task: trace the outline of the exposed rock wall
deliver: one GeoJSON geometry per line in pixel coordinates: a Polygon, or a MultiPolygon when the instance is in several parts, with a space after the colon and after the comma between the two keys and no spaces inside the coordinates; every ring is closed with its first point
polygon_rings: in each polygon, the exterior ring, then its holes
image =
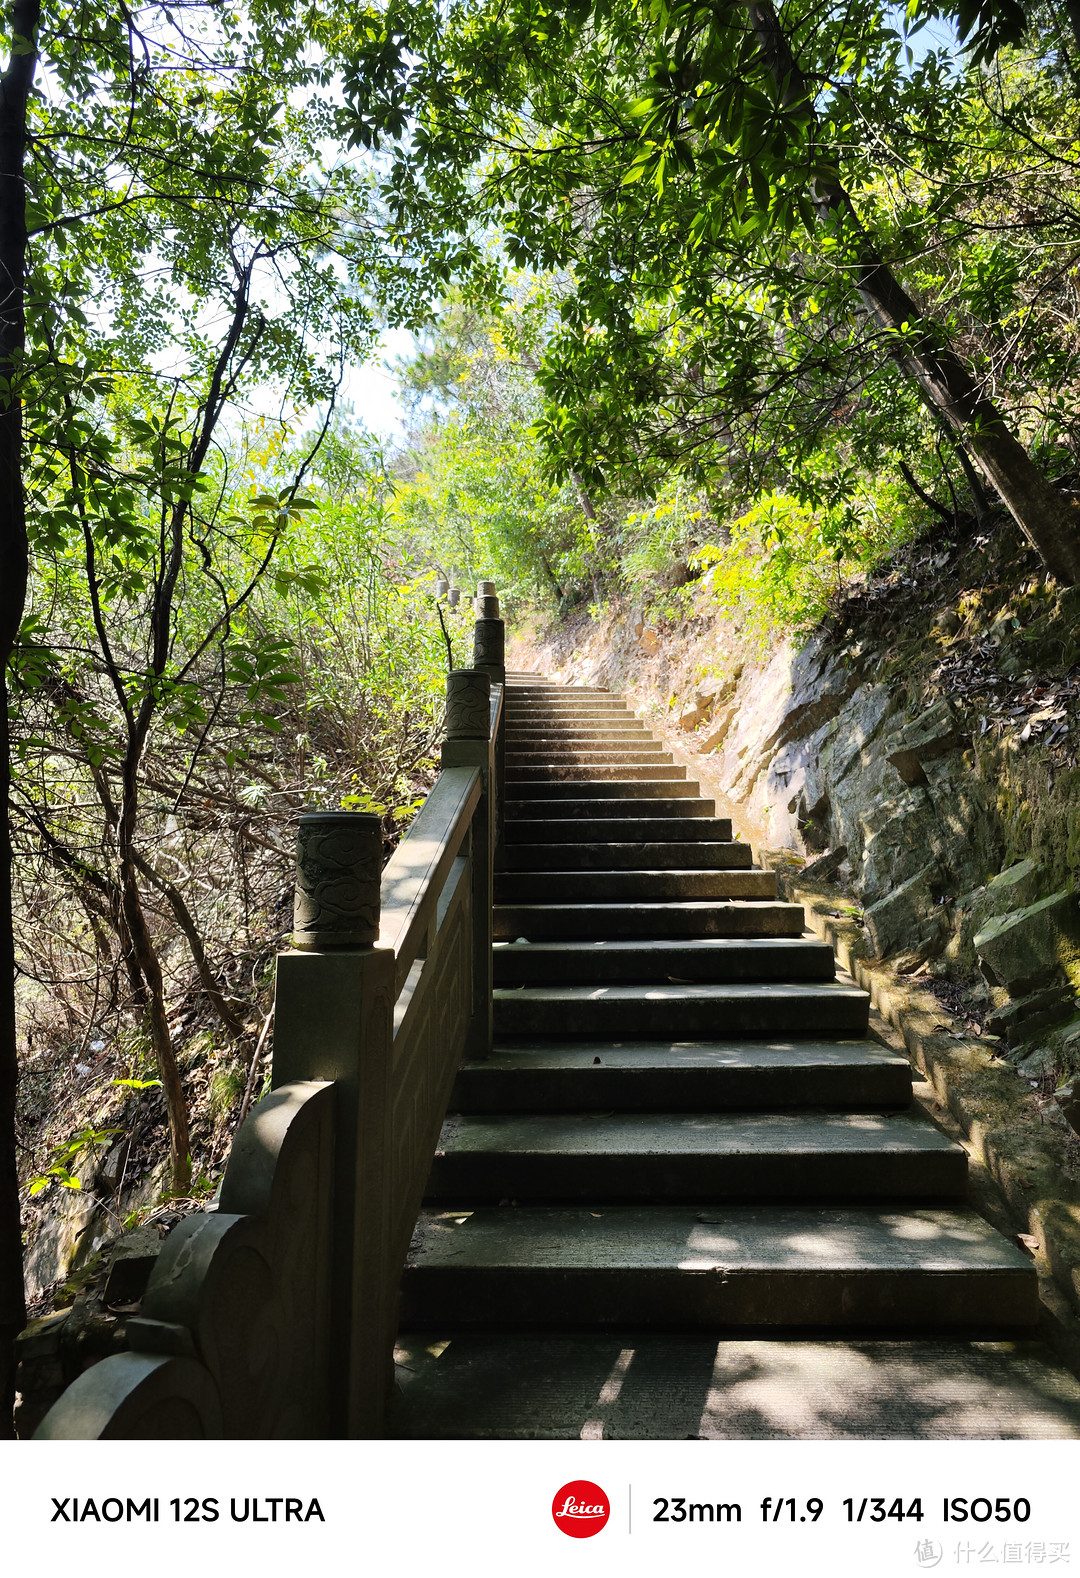
{"type": "Polygon", "coordinates": [[[677,627],[650,627],[638,611],[615,610],[602,621],[516,639],[508,660],[513,667],[536,667],[568,681],[606,683],[625,693],[755,845],[806,862],[807,874],[837,883],[860,910],[872,956],[886,959],[896,971],[930,973],[964,985],[967,1008],[990,1030],[1017,1044],[1070,1016],[1080,984],[1080,773],[1074,757],[1080,738],[1080,669],[1066,661],[1076,650],[1080,600],[1040,587],[1032,623],[1060,636],[1060,659],[1046,675],[1008,673],[1016,657],[1002,630],[1028,634],[1014,615],[1000,615],[1024,597],[1004,576],[973,601],[960,567],[953,583],[896,611],[905,628],[890,629],[888,607],[848,605],[849,627],[781,641],[761,656],[727,622],[698,615],[677,627]],[[966,615],[936,605],[944,592],[966,615]]]}

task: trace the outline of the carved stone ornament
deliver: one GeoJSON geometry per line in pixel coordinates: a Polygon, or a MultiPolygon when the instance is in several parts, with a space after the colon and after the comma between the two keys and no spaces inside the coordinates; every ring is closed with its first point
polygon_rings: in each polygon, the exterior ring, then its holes
{"type": "Polygon", "coordinates": [[[434,594],[437,599],[440,599],[446,595],[449,589],[449,583],[443,578],[438,578],[434,584],[434,594]]]}
{"type": "Polygon", "coordinates": [[[488,673],[472,668],[451,671],[447,678],[446,740],[487,739],[490,732],[490,678],[488,673]]]}
{"type": "Polygon", "coordinates": [[[500,615],[499,598],[493,595],[478,597],[474,602],[474,611],[477,619],[498,619],[500,615]]]}
{"type": "Polygon", "coordinates": [[[490,596],[495,596],[497,589],[496,583],[489,581],[479,581],[477,585],[477,600],[490,596]]]}
{"type": "Polygon", "coordinates": [[[380,889],[382,858],[382,831],[379,817],[370,813],[344,812],[316,812],[301,816],[298,832],[293,944],[299,948],[367,947],[377,940],[380,922],[380,889]]]}
{"type": "Polygon", "coordinates": [[[127,1325],[131,1351],[112,1355],[92,1366],[67,1388],[39,1426],[37,1439],[325,1439],[330,1432],[334,1394],[341,1386],[341,1362],[331,1363],[330,1316],[333,1265],[332,1206],[335,1103],[332,1084],[297,1081],[277,1088],[250,1113],[235,1138],[215,1213],[193,1212],[176,1225],[163,1245],[139,1312],[127,1325]]]}
{"type": "Polygon", "coordinates": [[[448,588],[447,597],[448,606],[454,608],[459,605],[461,595],[460,588],[452,586],[448,588]]]}
{"type": "Polygon", "coordinates": [[[473,658],[475,667],[502,672],[505,666],[505,627],[503,621],[497,618],[481,618],[476,621],[474,627],[474,643],[473,658]]]}

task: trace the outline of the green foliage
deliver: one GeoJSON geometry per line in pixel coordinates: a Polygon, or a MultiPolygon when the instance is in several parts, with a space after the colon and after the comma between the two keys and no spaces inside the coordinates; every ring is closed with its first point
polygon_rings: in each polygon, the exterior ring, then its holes
{"type": "Polygon", "coordinates": [[[29,1184],[29,1192],[32,1196],[38,1194],[54,1181],[58,1181],[65,1188],[77,1191],[83,1188],[81,1180],[70,1171],[68,1164],[72,1162],[85,1150],[93,1151],[108,1140],[124,1132],[121,1128],[87,1126],[79,1130],[66,1142],[55,1150],[51,1165],[40,1174],[32,1178],[29,1184]]]}
{"type": "Polygon", "coordinates": [[[541,407],[533,371],[551,315],[553,281],[516,279],[504,310],[480,312],[451,295],[414,359],[398,365],[404,388],[417,416],[403,453],[397,458],[392,506],[395,521],[436,563],[468,585],[480,579],[495,579],[504,599],[560,599],[582,573],[581,565],[594,546],[580,491],[567,481],[552,481],[532,432],[541,407]]]}
{"type": "MultiPolygon", "coordinates": [[[[1074,220],[1080,170],[1075,141],[1076,89],[1064,14],[1012,4],[909,6],[905,18],[872,0],[835,8],[786,3],[777,27],[770,8],[717,8],[695,2],[567,7],[542,18],[527,4],[422,3],[368,9],[355,43],[345,49],[345,84],[358,142],[383,149],[390,165],[382,194],[423,231],[455,230],[500,240],[512,269],[555,281],[531,356],[543,402],[532,418],[546,474],[601,497],[630,495],[653,507],[681,483],[719,527],[779,493],[808,506],[812,540],[798,556],[859,564],[866,527],[813,495],[831,473],[869,493],[904,462],[918,484],[959,519],[983,502],[968,490],[956,439],[946,441],[910,376],[913,356],[952,344],[1042,466],[1057,474],[1075,464],[1080,317],[1069,284],[1080,261],[1074,220]],[[880,261],[910,294],[912,321],[884,322],[865,290],[880,261]],[[933,17],[954,20],[967,49],[939,27],[931,45],[920,29],[933,17]]],[[[670,521],[621,529],[619,509],[609,531],[584,549],[592,566],[638,586],[662,560],[670,521]]],[[[470,312],[491,287],[475,253],[462,252],[470,312]]],[[[424,363],[431,387],[445,385],[462,361],[455,345],[424,363]]],[[[773,555],[775,576],[794,549],[773,555]]]]}
{"type": "Polygon", "coordinates": [[[210,1112],[219,1123],[224,1120],[242,1096],[246,1082],[246,1072],[241,1064],[234,1059],[228,1059],[217,1062],[211,1076],[209,1096],[210,1112]]]}
{"type": "Polygon", "coordinates": [[[764,644],[777,630],[809,630],[820,620],[851,578],[884,559],[914,529],[910,512],[895,486],[885,486],[858,502],[849,501],[816,510],[793,496],[775,493],[761,496],[743,516],[731,523],[728,543],[703,543],[694,554],[694,567],[702,570],[701,591],[764,644]]]}

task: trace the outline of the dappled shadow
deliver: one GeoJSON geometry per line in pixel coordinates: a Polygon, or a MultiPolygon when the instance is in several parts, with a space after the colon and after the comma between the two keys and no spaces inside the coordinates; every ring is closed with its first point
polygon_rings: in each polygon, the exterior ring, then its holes
{"type": "Polygon", "coordinates": [[[436,1341],[425,1336],[405,1337],[398,1353],[400,1386],[390,1431],[399,1438],[594,1439],[1080,1439],[1080,1385],[1041,1343],[970,1342],[956,1339],[761,1340],[688,1333],[467,1333],[436,1341]]]}

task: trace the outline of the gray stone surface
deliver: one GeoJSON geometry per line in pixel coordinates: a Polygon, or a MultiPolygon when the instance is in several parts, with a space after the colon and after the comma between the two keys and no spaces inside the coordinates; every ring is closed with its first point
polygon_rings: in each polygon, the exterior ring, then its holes
{"type": "MultiPolygon", "coordinates": [[[[564,793],[544,798],[507,799],[508,827],[512,820],[535,821],[541,817],[546,821],[580,820],[585,821],[635,819],[641,817],[685,820],[714,819],[715,803],[696,794],[696,785],[687,793],[689,786],[680,785],[668,795],[662,794],[640,796],[633,792],[615,795],[605,791],[602,797],[588,799],[587,794],[564,793]]],[[[721,819],[729,826],[728,819],[721,819]]]]}
{"type": "Polygon", "coordinates": [[[934,860],[864,911],[864,918],[874,955],[879,958],[901,952],[928,952],[943,941],[947,931],[947,910],[939,901],[947,883],[938,864],[934,860]]]}
{"type": "Polygon", "coordinates": [[[534,845],[509,844],[504,853],[504,869],[510,871],[575,870],[706,869],[747,869],[753,864],[750,845],[736,841],[708,842],[704,840],[665,842],[627,841],[624,836],[618,842],[590,843],[578,841],[565,845],[545,841],[534,845]]]}
{"type": "Polygon", "coordinates": [[[880,1210],[781,1206],[610,1206],[602,1207],[520,1207],[425,1215],[402,1284],[402,1326],[511,1323],[779,1327],[971,1327],[993,1323],[998,1337],[1035,1321],[1038,1293],[1031,1262],[974,1213],[929,1208],[880,1210]]]}
{"type": "Polygon", "coordinates": [[[861,989],[841,981],[822,982],[718,983],[676,984],[524,987],[499,989],[495,992],[495,1028],[498,1035],[599,1035],[636,1034],[647,1037],[670,1033],[686,1039],[724,1035],[803,1033],[864,1034],[867,1029],[869,998],[861,989]]]}
{"type": "Polygon", "coordinates": [[[555,782],[583,783],[587,781],[615,780],[620,781],[661,781],[686,780],[686,768],[658,755],[655,759],[641,762],[616,762],[586,761],[579,764],[546,763],[534,765],[508,764],[506,776],[507,794],[514,795],[521,785],[532,782],[544,784],[555,782]]]}
{"type": "Polygon", "coordinates": [[[907,1106],[911,1100],[911,1069],[906,1059],[870,1041],[786,1042],[551,1042],[499,1045],[488,1059],[466,1065],[460,1072],[450,1106],[453,1112],[630,1111],[725,1111],[813,1106],[880,1111],[907,1106]]]}
{"type": "Polygon", "coordinates": [[[587,981],[597,984],[618,981],[639,985],[645,982],[789,981],[834,979],[835,962],[831,947],[815,938],[784,938],[649,940],[610,939],[496,944],[494,956],[495,985],[587,981]]]}
{"type": "Polygon", "coordinates": [[[758,1113],[629,1114],[623,1112],[452,1117],[445,1127],[427,1185],[426,1198],[449,1205],[494,1204],[507,1197],[521,1203],[531,1200],[621,1201],[754,1200],[938,1200],[961,1197],[966,1189],[966,1153],[918,1114],[758,1113]]]}
{"type": "Polygon", "coordinates": [[[973,944],[984,970],[988,969],[993,980],[1006,988],[1012,997],[1017,998],[1059,981],[1063,984],[1071,968],[1080,987],[1080,897],[1073,892],[1059,891],[1025,908],[997,916],[975,935],[973,944]]]}
{"type": "Polygon", "coordinates": [[[397,1438],[603,1440],[1075,1440],[1080,1438],[1080,1384],[1042,1343],[949,1340],[774,1341],[637,1330],[606,1333],[405,1333],[397,1356],[398,1394],[389,1429],[397,1438]]]}
{"type": "Polygon", "coordinates": [[[555,819],[520,818],[507,824],[507,849],[521,844],[616,841],[641,840],[663,843],[674,841],[729,842],[732,837],[731,819],[707,816],[628,814],[620,817],[588,815],[577,818],[562,817],[555,819]]]}
{"type": "Polygon", "coordinates": [[[566,903],[634,901],[654,902],[685,899],[776,899],[777,884],[774,872],[761,870],[706,870],[688,868],[675,871],[656,869],[506,873],[497,874],[495,888],[496,903],[556,901],[566,903]]]}
{"type": "Polygon", "coordinates": [[[690,900],[666,902],[611,902],[579,903],[574,905],[531,903],[496,903],[493,933],[497,939],[640,937],[646,938],[685,937],[801,936],[805,923],[803,907],[775,900],[690,900]]]}
{"type": "Polygon", "coordinates": [[[558,779],[522,778],[512,781],[507,777],[506,792],[508,802],[531,800],[534,805],[544,803],[546,814],[565,814],[556,809],[547,810],[547,805],[560,799],[573,801],[611,799],[635,800],[652,799],[668,802],[679,799],[699,800],[699,784],[679,777],[657,778],[614,778],[558,779]]]}

